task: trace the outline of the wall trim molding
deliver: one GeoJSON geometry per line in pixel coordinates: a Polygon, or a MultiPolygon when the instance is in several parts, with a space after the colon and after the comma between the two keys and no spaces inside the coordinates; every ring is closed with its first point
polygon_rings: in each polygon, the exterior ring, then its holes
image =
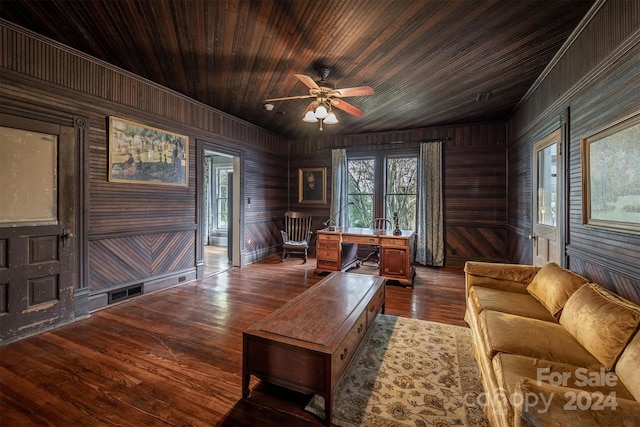
{"type": "MultiPolygon", "coordinates": [[[[613,65],[638,44],[640,43],[640,27],[624,41],[607,55],[600,63],[593,68],[564,93],[537,115],[538,116],[525,126],[516,134],[511,142],[511,145],[531,132],[536,128],[548,117],[555,114],[554,112],[562,109],[564,111],[565,107],[573,97],[574,97],[587,86],[596,80],[602,77],[609,69],[613,65]]],[[[510,116],[513,118],[517,111],[517,107],[510,116]]]]}
{"type": "Polygon", "coordinates": [[[611,257],[605,253],[593,251],[573,245],[568,245],[565,250],[568,257],[580,259],[625,277],[627,277],[635,281],[640,281],[640,265],[634,265],[630,262],[611,257]]]}
{"type": "Polygon", "coordinates": [[[513,109],[511,115],[525,102],[528,100],[533,93],[547,77],[553,69],[560,61],[597,14],[607,0],[596,0],[590,9],[564,43],[529,89],[513,109]]]}

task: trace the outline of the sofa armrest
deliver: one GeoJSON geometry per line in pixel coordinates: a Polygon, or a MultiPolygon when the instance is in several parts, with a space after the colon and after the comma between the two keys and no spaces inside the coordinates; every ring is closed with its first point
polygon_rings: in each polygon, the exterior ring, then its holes
{"type": "Polygon", "coordinates": [[[516,385],[516,388],[511,400],[514,407],[514,427],[547,426],[567,426],[571,425],[582,426],[640,426],[640,402],[616,397],[614,390],[608,394],[594,393],[579,389],[552,385],[545,383],[538,384],[535,380],[525,379],[516,385]]]}
{"type": "Polygon", "coordinates": [[[466,296],[468,296],[469,290],[472,286],[480,286],[509,291],[525,293],[527,292],[526,288],[533,279],[541,267],[521,264],[513,264],[497,263],[474,261],[467,261],[464,268],[466,289],[466,296]]]}

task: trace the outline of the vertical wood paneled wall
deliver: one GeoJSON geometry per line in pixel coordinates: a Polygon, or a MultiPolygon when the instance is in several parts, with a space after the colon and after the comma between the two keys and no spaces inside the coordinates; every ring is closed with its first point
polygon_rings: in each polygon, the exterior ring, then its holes
{"type": "Polygon", "coordinates": [[[92,293],[91,307],[96,308],[106,303],[105,291],[136,283],[150,283],[151,288],[167,286],[195,277],[197,233],[198,229],[196,175],[202,168],[196,164],[197,141],[213,141],[222,146],[232,147],[242,158],[244,169],[240,178],[252,203],[243,205],[247,216],[243,254],[250,259],[267,248],[273,248],[278,227],[273,211],[286,206],[286,166],[281,159],[287,155],[288,143],[275,135],[112,66],[9,24],[0,27],[2,50],[0,61],[2,104],[33,118],[56,115],[71,118],[77,116],[85,117],[89,123],[87,146],[81,147],[86,156],[82,179],[88,184],[88,193],[82,214],[86,219],[86,231],[83,236],[87,248],[80,286],[89,288],[92,293]],[[108,182],[108,133],[107,124],[109,116],[117,116],[189,136],[189,174],[187,187],[108,182]]]}
{"type": "Polygon", "coordinates": [[[568,267],[636,302],[640,302],[640,235],[602,230],[583,225],[582,204],[583,206],[581,140],[617,121],[640,110],[640,2],[623,0],[597,2],[590,20],[565,53],[516,112],[509,124],[508,172],[509,190],[508,220],[509,234],[509,259],[515,262],[530,263],[532,259],[532,246],[526,237],[531,231],[531,164],[532,144],[541,136],[558,127],[558,117],[566,112],[569,129],[567,146],[563,147],[563,154],[568,157],[567,183],[568,191],[565,198],[567,205],[566,261],[568,267]]]}
{"type": "Polygon", "coordinates": [[[326,205],[309,205],[299,204],[297,199],[298,189],[298,168],[313,167],[328,167],[328,183],[331,177],[331,147],[346,147],[348,153],[380,152],[418,155],[420,142],[412,142],[426,139],[451,138],[445,142],[444,165],[444,183],[445,261],[446,267],[462,267],[466,260],[506,261],[506,123],[482,123],[476,124],[430,128],[318,139],[292,144],[289,175],[290,181],[289,192],[292,196],[291,209],[309,211],[314,217],[314,229],[322,228],[322,222],[329,217],[330,195],[329,190],[326,205]],[[402,144],[393,144],[398,141],[406,141],[402,144]]]}

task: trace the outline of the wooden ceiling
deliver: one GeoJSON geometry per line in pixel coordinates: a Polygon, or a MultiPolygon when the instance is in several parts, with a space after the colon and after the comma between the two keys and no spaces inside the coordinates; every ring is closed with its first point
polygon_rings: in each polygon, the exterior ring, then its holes
{"type": "Polygon", "coordinates": [[[594,1],[520,0],[340,0],[314,1],[292,0],[101,0],[83,1],[1,0],[0,17],[155,82],[253,124],[290,138],[353,134],[506,119],[587,12],[594,1]],[[366,112],[360,119],[338,110],[339,124],[326,125],[321,135],[316,124],[301,121],[309,100],[276,101],[273,111],[264,109],[264,99],[308,94],[308,89],[293,74],[302,73],[319,80],[318,65],[331,69],[328,79],[339,88],[368,85],[375,89],[375,95],[345,99],[366,112]],[[478,94],[489,94],[488,100],[477,101],[478,94]]]}

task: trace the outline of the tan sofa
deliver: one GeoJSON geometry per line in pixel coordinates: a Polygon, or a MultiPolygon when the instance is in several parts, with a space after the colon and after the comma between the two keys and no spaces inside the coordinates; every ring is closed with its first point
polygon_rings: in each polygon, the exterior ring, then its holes
{"type": "Polygon", "coordinates": [[[465,318],[472,331],[475,357],[480,367],[485,394],[474,399],[467,399],[465,403],[483,405],[492,426],[640,426],[640,307],[575,273],[551,263],[542,267],[469,261],[465,266],[467,308],[465,318]]]}

